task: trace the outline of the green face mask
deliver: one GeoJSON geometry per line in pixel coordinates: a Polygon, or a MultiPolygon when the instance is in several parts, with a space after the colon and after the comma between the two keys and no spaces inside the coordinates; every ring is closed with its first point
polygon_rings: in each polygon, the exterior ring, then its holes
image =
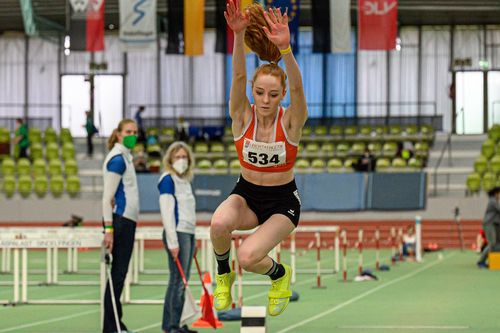
{"type": "Polygon", "coordinates": [[[133,149],[135,146],[137,142],[137,138],[139,138],[135,135],[128,135],[123,138],[123,144],[126,148],[131,149],[133,149]]]}

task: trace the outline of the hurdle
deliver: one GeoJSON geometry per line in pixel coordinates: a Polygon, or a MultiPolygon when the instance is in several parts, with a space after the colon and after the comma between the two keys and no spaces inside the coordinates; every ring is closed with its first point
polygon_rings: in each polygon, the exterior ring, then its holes
{"type": "Polygon", "coordinates": [[[421,263],[422,259],[422,233],[421,218],[418,214],[415,218],[415,230],[416,244],[415,249],[416,261],[421,263]]]}
{"type": "Polygon", "coordinates": [[[391,227],[390,231],[391,249],[391,259],[392,265],[395,265],[396,261],[396,231],[395,227],[391,227]]]}
{"type": "Polygon", "coordinates": [[[316,249],[316,263],[317,267],[316,278],[317,276],[316,286],[312,287],[316,289],[321,289],[326,288],[326,286],[322,286],[321,283],[321,241],[320,234],[319,232],[315,232],[315,236],[316,242],[315,241],[316,249]]]}
{"type": "Polygon", "coordinates": [[[347,234],[346,230],[342,230],[341,234],[342,242],[342,246],[343,254],[342,258],[343,274],[343,280],[344,282],[347,281],[347,245],[348,247],[347,238],[347,234]]]}
{"type": "Polygon", "coordinates": [[[363,270],[363,229],[359,229],[358,232],[358,245],[357,243],[358,251],[358,274],[361,275],[363,270]]]}
{"type": "Polygon", "coordinates": [[[266,307],[262,306],[243,306],[241,313],[241,326],[240,333],[266,333],[266,326],[265,321],[267,312],[266,307]]]}
{"type": "Polygon", "coordinates": [[[380,231],[378,227],[377,227],[374,233],[375,245],[376,264],[376,270],[380,270],[380,231]]]}

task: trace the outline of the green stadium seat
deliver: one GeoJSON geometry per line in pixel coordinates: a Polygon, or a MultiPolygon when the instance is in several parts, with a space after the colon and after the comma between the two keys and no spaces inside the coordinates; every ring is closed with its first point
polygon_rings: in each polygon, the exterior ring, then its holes
{"type": "Polygon", "coordinates": [[[500,173],[500,155],[494,155],[490,161],[490,169],[493,173],[498,174],[500,173]]]}
{"type": "Polygon", "coordinates": [[[27,198],[31,193],[32,189],[32,180],[30,176],[28,175],[20,175],[18,179],[18,192],[20,193],[23,198],[27,198]]]}
{"type": "Polygon", "coordinates": [[[382,148],[382,155],[385,157],[392,157],[396,154],[397,150],[397,144],[394,142],[385,142],[382,148]]]}
{"type": "Polygon", "coordinates": [[[199,154],[200,153],[204,154],[207,153],[208,153],[209,149],[208,144],[204,143],[196,143],[194,146],[194,152],[199,154]]]}
{"type": "Polygon", "coordinates": [[[11,198],[14,194],[16,190],[16,181],[13,175],[5,175],[3,179],[2,188],[3,193],[5,194],[7,198],[11,198]]]}
{"type": "Polygon", "coordinates": [[[350,157],[350,158],[345,159],[343,165],[344,163],[344,168],[350,170],[348,169],[352,169],[353,164],[356,164],[358,160],[359,159],[355,158],[350,157]]]}
{"type": "Polygon", "coordinates": [[[49,161],[55,159],[59,159],[59,148],[57,144],[55,143],[48,143],[46,146],[46,159],[49,161]]]}
{"type": "Polygon", "coordinates": [[[219,170],[227,170],[229,165],[227,161],[224,159],[218,159],[213,162],[213,168],[219,170]]]}
{"type": "Polygon", "coordinates": [[[331,126],[329,130],[329,134],[332,136],[338,137],[343,136],[343,128],[341,126],[335,125],[333,126],[331,126]]]}
{"type": "Polygon", "coordinates": [[[418,127],[415,125],[409,125],[404,128],[404,133],[409,136],[416,135],[418,132],[418,127]]]}
{"type": "Polygon", "coordinates": [[[49,173],[51,176],[62,175],[62,165],[60,160],[59,160],[54,159],[49,161],[49,173]]]}
{"type": "Polygon", "coordinates": [[[160,172],[161,166],[161,160],[156,158],[150,158],[147,162],[148,170],[153,173],[157,173],[160,172]]]}
{"type": "Polygon", "coordinates": [[[163,127],[160,132],[162,136],[173,137],[175,136],[175,129],[172,127],[163,127]]]}
{"type": "Polygon", "coordinates": [[[423,158],[427,158],[427,157],[429,153],[429,146],[427,142],[419,142],[415,143],[415,153],[417,157],[423,158]]]}
{"type": "Polygon", "coordinates": [[[344,129],[344,135],[347,136],[356,136],[358,133],[358,128],[355,126],[346,126],[344,129]]]}
{"type": "Polygon", "coordinates": [[[336,147],[336,151],[335,155],[339,157],[345,157],[349,152],[350,148],[349,144],[345,142],[340,142],[336,147]]]}
{"type": "Polygon", "coordinates": [[[326,162],[322,159],[316,158],[317,159],[313,159],[311,163],[311,168],[317,171],[322,171],[324,170],[326,166],[326,162]]]}
{"type": "Polygon", "coordinates": [[[68,143],[72,143],[73,141],[72,135],[69,129],[67,128],[62,128],[60,134],[60,136],[61,144],[68,143]]]}
{"type": "Polygon", "coordinates": [[[12,158],[8,157],[7,157],[2,160],[2,175],[6,176],[9,175],[14,175],[16,166],[15,162],[12,158]]]}
{"type": "Polygon", "coordinates": [[[230,144],[229,144],[226,146],[228,153],[233,154],[237,153],[236,152],[236,146],[232,143],[230,144]]]}
{"type": "Polygon", "coordinates": [[[488,162],[487,158],[483,156],[479,156],[474,163],[474,170],[476,173],[483,174],[487,171],[488,167],[488,162]]]}
{"type": "Polygon", "coordinates": [[[60,175],[55,175],[51,177],[50,182],[50,189],[53,196],[57,198],[61,196],[64,191],[64,180],[62,176],[60,175]]]}
{"type": "Polygon", "coordinates": [[[402,134],[402,130],[400,125],[390,125],[389,128],[389,134],[392,135],[400,135],[402,134]]]}
{"type": "Polygon", "coordinates": [[[319,152],[319,144],[316,142],[311,142],[306,145],[305,151],[308,153],[315,153],[319,152]]]}
{"type": "Polygon", "coordinates": [[[482,187],[485,192],[486,192],[490,191],[494,186],[495,188],[496,180],[496,176],[494,173],[490,172],[487,172],[483,175],[482,180],[482,187]]]}
{"type": "Polygon", "coordinates": [[[75,197],[79,194],[80,190],[80,180],[78,176],[72,175],[70,176],[68,176],[66,180],[66,190],[70,196],[71,197],[75,197]]]}
{"type": "Polygon", "coordinates": [[[34,191],[36,195],[40,198],[44,197],[47,193],[48,189],[48,180],[46,176],[44,175],[37,175],[39,176],[35,176],[34,183],[34,191]]]}
{"type": "Polygon", "coordinates": [[[29,159],[25,158],[20,158],[17,163],[17,174],[20,175],[30,175],[31,171],[31,164],[29,159]]]}
{"type": "Polygon", "coordinates": [[[212,164],[210,160],[206,159],[201,159],[196,163],[196,167],[199,169],[204,170],[210,169],[212,166],[212,164]]]}
{"type": "Polygon", "coordinates": [[[38,128],[29,128],[28,131],[28,137],[30,144],[37,143],[41,143],[42,141],[41,130],[38,128]]]}
{"type": "Polygon", "coordinates": [[[232,128],[230,127],[225,127],[224,130],[224,136],[231,137],[233,136],[232,132],[232,128]]]}
{"type": "Polygon", "coordinates": [[[500,139],[500,125],[498,124],[494,124],[488,131],[488,138],[495,142],[498,142],[500,139]]]}
{"type": "Polygon", "coordinates": [[[417,158],[410,158],[408,162],[408,166],[411,168],[415,169],[419,169],[423,167],[423,161],[417,158]]]}
{"type": "Polygon", "coordinates": [[[62,147],[62,156],[65,161],[71,159],[75,159],[75,148],[73,144],[68,142],[66,143],[64,143],[62,147]]]}
{"type": "Polygon", "coordinates": [[[327,133],[327,127],[323,125],[319,125],[314,128],[314,134],[317,136],[325,136],[327,133]]]}
{"type": "Polygon", "coordinates": [[[487,158],[488,159],[490,159],[495,153],[495,141],[491,140],[492,139],[488,139],[484,141],[481,148],[481,154],[487,158]]]}
{"type": "Polygon", "coordinates": [[[376,170],[379,171],[383,171],[389,168],[391,164],[390,165],[390,160],[387,158],[378,158],[376,161],[376,170]]]}
{"type": "Polygon", "coordinates": [[[229,169],[230,167],[231,172],[236,171],[240,172],[240,163],[238,159],[235,159],[231,160],[231,161],[229,165],[229,169]]]}
{"type": "Polygon", "coordinates": [[[223,144],[219,142],[214,142],[216,143],[212,143],[210,147],[210,152],[213,153],[224,153],[225,151],[225,149],[224,144],[223,144]]]}
{"type": "Polygon", "coordinates": [[[388,127],[384,125],[379,125],[375,126],[375,131],[376,135],[380,137],[388,133],[388,127]]]}
{"type": "Polygon", "coordinates": [[[41,144],[39,143],[34,143],[30,145],[30,158],[34,160],[37,159],[43,158],[43,148],[41,144]]]}
{"type": "Polygon", "coordinates": [[[359,129],[359,134],[365,136],[371,136],[372,132],[372,126],[368,125],[362,125],[359,129]]]}
{"type": "Polygon", "coordinates": [[[66,176],[75,175],[79,174],[78,173],[78,165],[75,159],[70,159],[65,161],[65,166],[64,164],[65,172],[66,176]]]}
{"type": "Polygon", "coordinates": [[[47,168],[45,160],[41,159],[37,159],[33,161],[33,173],[35,177],[40,176],[45,176],[46,174],[47,168]]]}
{"type": "Polygon", "coordinates": [[[46,129],[44,135],[44,140],[45,144],[52,143],[50,142],[57,143],[57,134],[55,130],[52,128],[50,127],[46,129]]]}
{"type": "Polygon", "coordinates": [[[334,151],[335,151],[335,147],[333,143],[327,142],[325,143],[323,143],[321,147],[321,151],[325,154],[330,156],[333,155],[334,151]]]}
{"type": "Polygon", "coordinates": [[[311,126],[304,126],[302,129],[302,136],[310,136],[312,134],[312,130],[311,126]]]}
{"type": "Polygon", "coordinates": [[[305,159],[297,159],[295,164],[295,168],[302,170],[310,168],[310,164],[309,160],[305,159]]]}
{"type": "Polygon", "coordinates": [[[382,151],[382,144],[379,142],[372,142],[368,144],[368,148],[372,154],[376,155],[380,155],[382,151]]]}
{"type": "Polygon", "coordinates": [[[406,168],[407,165],[406,160],[405,160],[402,158],[394,158],[392,162],[392,167],[398,169],[402,169],[406,168]]]}
{"type": "Polygon", "coordinates": [[[160,132],[158,128],[154,127],[151,127],[146,129],[146,135],[147,137],[152,136],[158,136],[160,132]]]}
{"type": "Polygon", "coordinates": [[[466,184],[467,192],[472,194],[473,193],[478,193],[481,187],[481,175],[477,173],[472,173],[467,176],[466,184]]]}
{"type": "Polygon", "coordinates": [[[338,172],[342,170],[343,168],[343,163],[341,159],[336,158],[332,158],[328,160],[327,164],[327,168],[328,172],[338,172]]]}
{"type": "Polygon", "coordinates": [[[422,125],[420,128],[420,133],[424,135],[429,138],[431,138],[434,134],[434,130],[432,126],[430,125],[422,125]]]}
{"type": "Polygon", "coordinates": [[[362,155],[364,152],[366,147],[364,143],[357,142],[359,143],[353,143],[353,145],[351,147],[351,154],[356,155],[362,155]]]}
{"type": "Polygon", "coordinates": [[[0,127],[0,159],[1,159],[7,156],[10,156],[10,133],[8,129],[6,128],[0,127]]]}

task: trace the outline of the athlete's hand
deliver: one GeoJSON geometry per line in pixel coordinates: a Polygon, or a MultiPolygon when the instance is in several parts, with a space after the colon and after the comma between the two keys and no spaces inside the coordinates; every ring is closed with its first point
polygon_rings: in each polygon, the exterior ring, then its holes
{"type": "Polygon", "coordinates": [[[286,49],[290,44],[290,33],[288,23],[288,18],[287,11],[282,15],[280,8],[269,8],[268,11],[263,11],[264,16],[270,28],[264,27],[263,28],[264,31],[269,40],[274,44],[281,50],[286,49]]]}
{"type": "Polygon", "coordinates": [[[105,233],[104,236],[104,245],[107,250],[111,253],[113,248],[113,233],[105,233]]]}
{"type": "Polygon", "coordinates": [[[239,7],[239,0],[235,1],[234,0],[230,0],[227,5],[226,11],[224,11],[224,15],[229,26],[234,33],[240,33],[245,31],[250,22],[249,17],[247,13],[242,13],[239,7]]]}

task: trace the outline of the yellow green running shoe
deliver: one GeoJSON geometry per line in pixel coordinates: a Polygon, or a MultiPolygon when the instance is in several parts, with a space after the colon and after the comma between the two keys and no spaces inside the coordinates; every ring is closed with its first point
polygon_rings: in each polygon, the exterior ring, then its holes
{"type": "Polygon", "coordinates": [[[214,291],[214,306],[217,311],[221,311],[226,309],[232,304],[231,287],[235,280],[235,272],[230,272],[220,275],[216,273],[216,288],[214,291]]]}
{"type": "Polygon", "coordinates": [[[280,315],[286,308],[289,302],[289,298],[291,297],[292,293],[290,287],[291,280],[292,274],[292,270],[289,265],[283,264],[285,271],[285,275],[277,280],[271,280],[272,284],[268,294],[269,301],[268,305],[268,309],[269,315],[274,316],[280,315]]]}

